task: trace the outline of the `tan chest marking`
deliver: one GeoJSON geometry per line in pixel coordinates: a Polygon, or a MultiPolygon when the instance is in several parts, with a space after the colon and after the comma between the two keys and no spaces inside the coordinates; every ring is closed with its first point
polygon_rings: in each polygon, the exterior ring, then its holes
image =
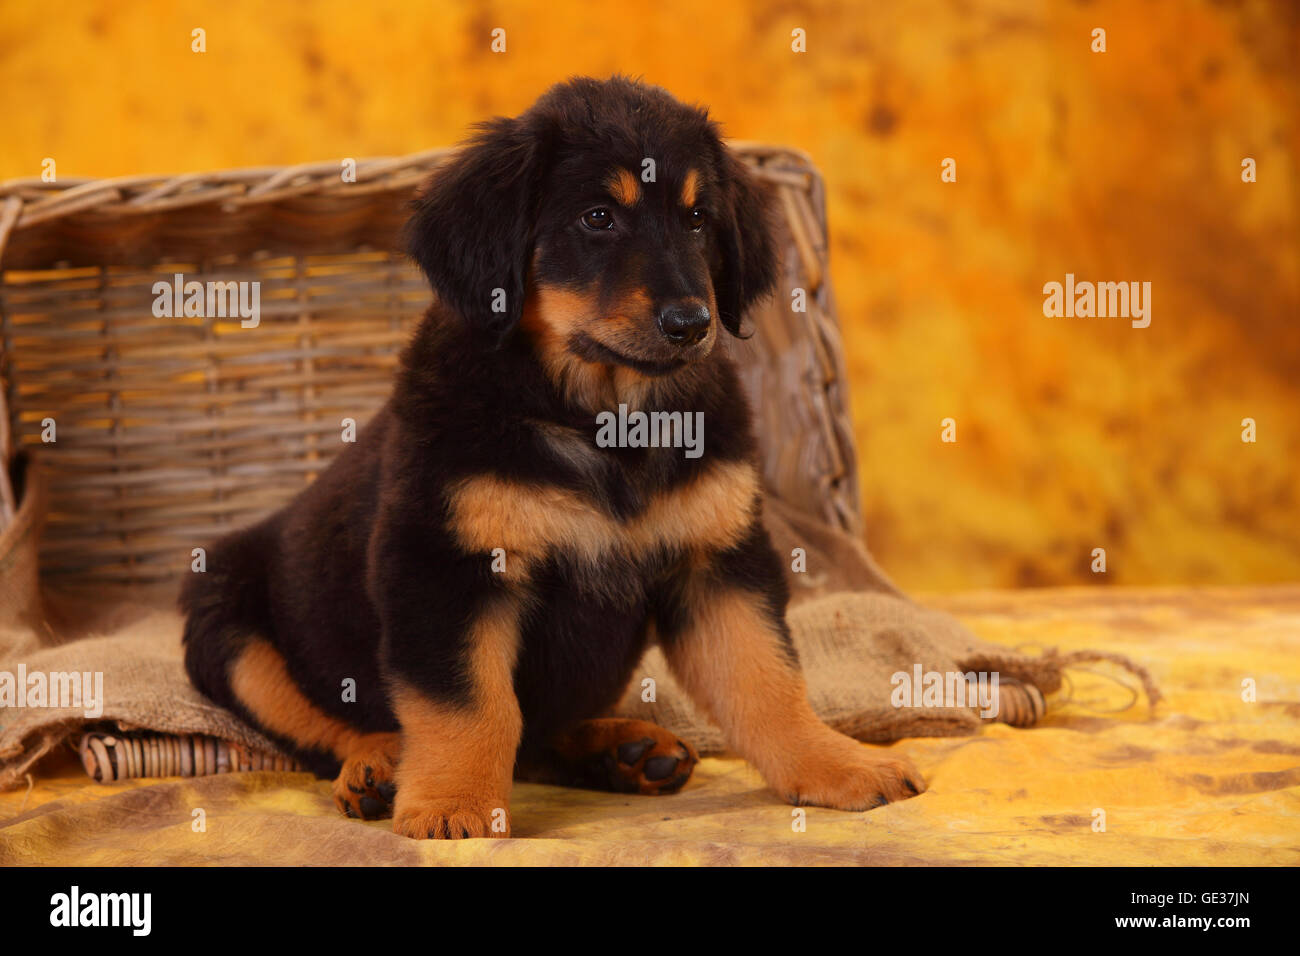
{"type": "Polygon", "coordinates": [[[692,552],[721,550],[735,544],[752,524],[759,492],[759,479],[752,465],[742,461],[711,466],[688,484],[656,497],[642,513],[624,522],[608,516],[578,492],[555,487],[540,487],[484,475],[459,482],[449,494],[451,528],[466,551],[487,553],[498,547],[531,561],[556,551],[592,564],[615,553],[635,557],[660,547],[692,552]]]}

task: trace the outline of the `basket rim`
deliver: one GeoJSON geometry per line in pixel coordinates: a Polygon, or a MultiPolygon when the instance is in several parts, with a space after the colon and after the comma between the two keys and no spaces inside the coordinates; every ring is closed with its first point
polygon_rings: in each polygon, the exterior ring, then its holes
{"type": "MultiPolygon", "coordinates": [[[[38,177],[15,178],[0,183],[0,262],[11,236],[25,229],[72,215],[92,213],[104,217],[140,215],[173,211],[193,206],[220,202],[223,212],[235,212],[243,207],[312,195],[355,195],[365,192],[407,189],[418,184],[462,146],[437,147],[397,157],[386,156],[357,159],[349,157],[278,166],[241,167],[175,174],[140,174],[112,177],[70,177],[47,183],[38,177]],[[343,162],[355,163],[355,181],[343,181],[338,175],[343,162]]],[[[816,167],[808,153],[791,146],[744,140],[726,140],[732,150],[754,158],[788,157],[810,174],[816,167]]]]}
{"type": "MultiPolygon", "coordinates": [[[[321,172],[337,172],[339,163],[351,156],[303,163],[227,168],[199,172],[140,174],[111,177],[80,176],[76,177],[61,177],[57,182],[47,182],[38,177],[17,177],[0,182],[0,198],[5,198],[22,190],[31,189],[54,193],[94,183],[128,186],[144,182],[199,181],[214,179],[222,181],[243,181],[277,177],[283,178],[288,174],[313,174],[321,172]]],[[[461,149],[460,144],[427,149],[399,156],[379,156],[356,159],[359,174],[363,168],[374,171],[372,175],[391,169],[399,169],[441,159],[461,149]]],[[[811,156],[803,150],[786,144],[729,138],[724,141],[728,147],[739,152],[775,155],[788,154],[814,166],[811,156]]]]}

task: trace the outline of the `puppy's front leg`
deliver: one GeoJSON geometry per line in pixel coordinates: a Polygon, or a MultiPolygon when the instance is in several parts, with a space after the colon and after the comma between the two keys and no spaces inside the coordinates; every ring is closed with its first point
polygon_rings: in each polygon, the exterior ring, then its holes
{"type": "Polygon", "coordinates": [[[871,748],[826,726],[813,712],[784,620],[786,593],[778,558],[771,550],[766,533],[755,526],[741,546],[715,556],[707,569],[695,571],[677,592],[669,614],[662,615],[658,624],[660,641],[672,671],[694,700],[722,729],[731,747],[757,768],[772,788],[791,804],[824,806],[848,810],[866,810],[915,795],[925,788],[923,780],[906,756],[871,748]]]}
{"type": "Polygon", "coordinates": [[[390,698],[402,729],[401,759],[396,774],[397,791],[394,806],[394,831],[410,837],[440,839],[509,836],[509,801],[513,769],[523,724],[513,686],[513,673],[519,638],[518,608],[508,597],[495,597],[477,612],[467,628],[456,667],[459,672],[457,694],[435,693],[396,670],[390,698]]]}

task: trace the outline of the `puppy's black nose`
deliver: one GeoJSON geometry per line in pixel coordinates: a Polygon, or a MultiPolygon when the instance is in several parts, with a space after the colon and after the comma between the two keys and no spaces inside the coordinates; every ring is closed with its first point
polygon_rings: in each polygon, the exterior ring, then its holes
{"type": "Polygon", "coordinates": [[[673,305],[661,309],[658,316],[658,324],[665,337],[675,345],[684,347],[696,344],[706,336],[710,326],[711,318],[708,309],[702,305],[694,306],[673,305]]]}

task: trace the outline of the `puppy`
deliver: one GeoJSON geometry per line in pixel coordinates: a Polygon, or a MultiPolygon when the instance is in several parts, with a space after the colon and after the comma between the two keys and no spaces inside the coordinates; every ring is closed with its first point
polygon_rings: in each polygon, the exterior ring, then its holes
{"type": "Polygon", "coordinates": [[[650,641],[658,642],[680,684],[778,794],[790,802],[861,811],[916,794],[923,781],[906,759],[869,748],[824,726],[810,707],[785,620],[787,593],[780,561],[763,529],[755,438],[737,373],[716,342],[739,331],[746,308],[774,287],[776,268],[766,197],[702,110],[682,105],[661,89],[619,78],[558,84],[518,118],[492,120],[434,176],[414,206],[406,243],[437,295],[404,351],[391,399],[313,484],[277,514],[220,540],[182,592],[187,670],[197,689],[247,720],[334,784],[335,802],[350,817],[392,817],[395,832],[421,839],[508,835],[512,777],[644,793],[671,793],[686,783],[697,757],[691,748],[652,723],[608,717],[650,641]],[[610,443],[614,414],[648,416],[653,435],[610,443]],[[694,455],[674,435],[687,421],[702,423],[694,455]]]}

